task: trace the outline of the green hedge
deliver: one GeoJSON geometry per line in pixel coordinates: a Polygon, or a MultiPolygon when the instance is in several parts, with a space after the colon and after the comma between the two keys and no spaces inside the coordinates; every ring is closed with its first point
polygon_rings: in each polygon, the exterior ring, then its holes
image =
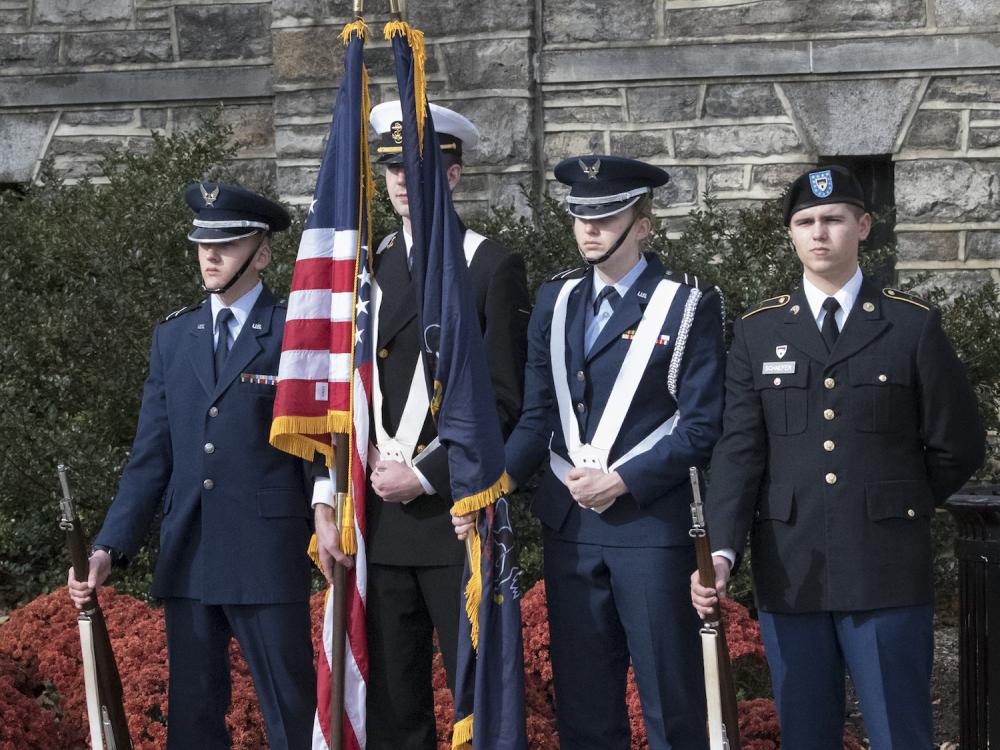
{"type": "MultiPolygon", "coordinates": [[[[180,195],[185,184],[196,178],[233,179],[238,172],[229,133],[212,120],[193,133],[155,138],[149,154],[109,153],[100,168],[108,181],[63,184],[49,165],[24,192],[0,192],[0,241],[4,262],[0,268],[0,314],[6,322],[0,352],[0,608],[64,584],[68,566],[58,525],[56,463],[67,462],[86,528],[95,534],[113,494],[133,438],[151,331],[165,314],[200,298],[195,250],[185,238],[191,219],[180,195]]],[[[658,233],[650,242],[674,269],[694,272],[722,286],[730,316],[759,299],[793,289],[800,273],[775,204],[732,213],[707,200],[705,209],[692,213],[685,235],[673,241],[658,233]]],[[[994,286],[948,300],[939,289],[923,293],[942,306],[947,327],[975,382],[989,426],[995,431],[1000,393],[1000,306],[994,286]]],[[[525,255],[532,290],[557,270],[579,264],[568,215],[553,199],[535,196],[528,218],[501,211],[470,224],[525,255]]],[[[298,218],[289,232],[277,235],[268,281],[279,295],[286,293],[301,226],[298,218]]],[[[537,525],[518,502],[514,513],[522,533],[522,564],[530,583],[541,574],[537,525]]],[[[119,588],[140,595],[147,594],[153,546],[119,580],[119,588]]],[[[376,239],[395,226],[388,200],[380,193],[373,218],[376,239]]],[[[891,268],[892,248],[865,251],[863,264],[873,270],[891,268]]],[[[248,186],[268,192],[267,184],[248,186]]]]}

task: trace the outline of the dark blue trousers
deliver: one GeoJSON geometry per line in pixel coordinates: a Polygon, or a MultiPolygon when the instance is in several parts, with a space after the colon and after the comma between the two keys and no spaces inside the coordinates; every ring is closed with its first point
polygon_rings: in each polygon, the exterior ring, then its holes
{"type": "Polygon", "coordinates": [[[931,605],[854,612],[826,612],[799,614],[777,614],[760,611],[760,626],[770,668],[784,750],[842,750],[845,710],[845,667],[849,672],[859,697],[865,727],[873,750],[933,750],[930,684],[933,656],[933,613],[931,605]]]}
{"type": "Polygon", "coordinates": [[[705,694],[698,619],[690,605],[689,576],[696,563],[692,547],[630,548],[582,544],[556,540],[546,533],[544,552],[544,572],[549,619],[557,718],[561,747],[573,750],[627,750],[630,745],[630,727],[625,700],[627,670],[631,659],[635,672],[650,750],[707,750],[705,694]]]}
{"type": "Polygon", "coordinates": [[[231,699],[229,640],[235,636],[252,675],[271,750],[306,750],[311,747],[316,698],[316,678],[313,660],[308,602],[270,605],[204,605],[199,600],[173,598],[165,600],[165,608],[169,671],[168,750],[228,750],[232,743],[224,721],[231,699]]]}

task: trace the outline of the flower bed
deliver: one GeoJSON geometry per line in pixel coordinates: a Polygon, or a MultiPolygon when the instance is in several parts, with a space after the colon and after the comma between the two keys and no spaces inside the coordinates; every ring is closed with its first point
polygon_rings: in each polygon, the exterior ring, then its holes
{"type": "MultiPolygon", "coordinates": [[[[12,613],[10,620],[0,628],[0,750],[75,750],[88,745],[88,730],[76,614],[63,589],[37,599],[12,613]]],[[[124,685],[124,701],[135,750],[161,750],[166,744],[167,660],[162,610],[110,589],[101,589],[101,600],[124,685]]],[[[742,606],[728,600],[724,604],[728,641],[741,699],[739,709],[744,750],[775,750],[781,746],[773,701],[759,693],[768,687],[767,667],[757,625],[742,606]]],[[[522,598],[526,716],[529,749],[558,750],[544,583],[538,583],[522,598]]],[[[236,750],[258,750],[267,746],[250,674],[234,640],[231,646],[232,680],[232,706],[226,719],[236,750]]],[[[440,654],[434,663],[434,690],[439,750],[449,750],[452,704],[440,654]]],[[[643,750],[648,747],[634,675],[629,671],[626,696],[632,730],[632,750],[643,750]]],[[[312,596],[314,650],[320,644],[323,593],[312,596]]],[[[862,744],[852,735],[845,735],[845,750],[861,750],[862,744]]]]}

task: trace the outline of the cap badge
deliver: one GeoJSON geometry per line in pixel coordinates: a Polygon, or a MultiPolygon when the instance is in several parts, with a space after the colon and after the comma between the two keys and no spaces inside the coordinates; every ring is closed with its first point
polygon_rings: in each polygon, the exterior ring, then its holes
{"type": "Polygon", "coordinates": [[[787,351],[787,345],[780,345],[775,348],[776,355],[779,359],[783,359],[787,351]]]}
{"type": "Polygon", "coordinates": [[[403,141],[403,124],[399,121],[394,121],[390,127],[390,134],[393,141],[397,144],[401,144],[403,141]]]}
{"type": "Polygon", "coordinates": [[[599,159],[595,161],[589,168],[581,159],[578,162],[581,169],[588,179],[597,180],[599,171],[601,166],[601,160],[599,159]]]}
{"type": "Polygon", "coordinates": [[[825,198],[831,196],[833,189],[833,182],[831,170],[822,170],[824,171],[814,172],[809,174],[809,180],[811,189],[814,195],[819,198],[825,198]]]}
{"type": "Polygon", "coordinates": [[[199,183],[199,187],[204,201],[207,206],[211,207],[218,198],[220,191],[220,186],[217,186],[213,191],[209,192],[206,189],[203,184],[199,183]]]}

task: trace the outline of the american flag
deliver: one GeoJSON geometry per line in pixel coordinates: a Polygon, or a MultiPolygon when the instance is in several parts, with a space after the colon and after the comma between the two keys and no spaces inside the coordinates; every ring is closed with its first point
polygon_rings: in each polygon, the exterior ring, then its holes
{"type": "Polygon", "coordinates": [[[365,546],[365,471],[367,456],[371,385],[370,278],[368,256],[368,228],[372,185],[367,138],[369,103],[363,57],[366,26],[360,21],[347,25],[341,37],[346,44],[345,73],[334,108],[329,137],[294,268],[283,339],[271,440],[273,446],[310,460],[319,452],[331,466],[333,457],[333,433],[349,434],[349,509],[345,514],[344,550],[356,543],[356,565],[348,571],[345,656],[343,665],[332,664],[333,595],[327,591],[322,649],[317,666],[317,709],[313,740],[313,750],[327,750],[330,746],[330,699],[332,670],[344,670],[344,750],[365,748],[365,711],[368,662],[365,625],[366,569],[365,546]]]}

